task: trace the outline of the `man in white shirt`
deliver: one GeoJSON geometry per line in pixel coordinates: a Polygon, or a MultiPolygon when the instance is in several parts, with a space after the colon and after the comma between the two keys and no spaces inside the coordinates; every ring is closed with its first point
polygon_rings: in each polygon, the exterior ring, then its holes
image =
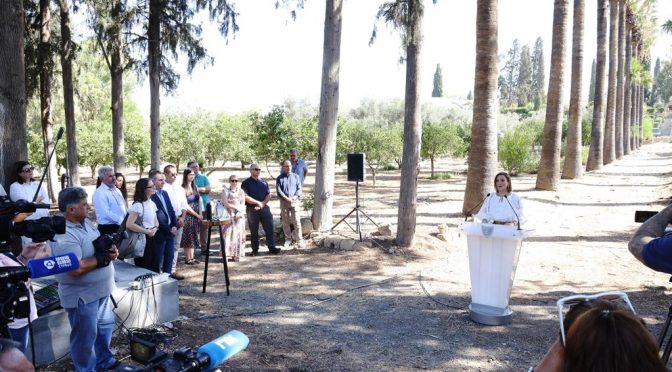
{"type": "Polygon", "coordinates": [[[175,254],[174,254],[171,277],[177,280],[183,280],[185,276],[176,271],[176,267],[178,259],[178,251],[180,247],[184,223],[187,212],[190,208],[188,204],[184,190],[179,184],[175,182],[177,175],[177,170],[175,166],[171,165],[164,166],[163,172],[165,176],[165,182],[163,189],[168,195],[176,215],[178,228],[177,233],[174,238],[174,242],[175,254]]]}
{"type": "Polygon", "coordinates": [[[116,179],[115,176],[114,168],[106,165],[101,167],[98,171],[98,176],[101,181],[100,186],[94,191],[93,198],[93,205],[95,210],[98,230],[103,234],[108,234],[117,232],[126,215],[126,204],[120,191],[115,184],[116,179]]]}

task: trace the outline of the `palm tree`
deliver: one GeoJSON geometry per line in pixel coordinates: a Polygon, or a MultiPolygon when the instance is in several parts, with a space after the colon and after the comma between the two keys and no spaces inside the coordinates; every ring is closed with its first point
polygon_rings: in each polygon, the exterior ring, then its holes
{"type": "MultiPolygon", "coordinates": [[[[417,182],[419,171],[420,154],[422,133],[420,95],[420,55],[422,40],[422,22],[424,11],[422,0],[397,0],[381,5],[375,19],[383,19],[400,31],[406,55],[406,78],[405,101],[403,150],[401,169],[400,194],[398,205],[397,244],[402,247],[412,246],[415,235],[416,219],[417,182]]],[[[371,41],[375,40],[375,28],[371,41]]]]}
{"type": "Polygon", "coordinates": [[[617,54],[618,58],[617,81],[615,116],[614,127],[615,125],[615,155],[616,159],[622,158],[624,152],[623,147],[623,123],[624,101],[625,49],[625,43],[626,37],[625,32],[626,0],[619,0],[618,29],[618,43],[617,54]]]}
{"type": "Polygon", "coordinates": [[[466,213],[476,207],[491,188],[491,183],[497,168],[497,119],[498,61],[498,46],[497,42],[498,26],[497,18],[498,14],[497,0],[477,0],[476,33],[476,56],[474,88],[473,121],[471,135],[472,140],[468,158],[467,180],[462,213],[466,213]]]}
{"type": "Polygon", "coordinates": [[[334,168],[336,153],[337,116],[339,103],[340,46],[341,42],[342,16],[342,0],[327,0],[324,25],[323,58],[320,107],[319,116],[318,143],[314,195],[314,207],[312,217],[312,222],[314,229],[321,230],[327,225],[331,225],[333,204],[334,180],[334,168]]]}
{"type": "Polygon", "coordinates": [[[616,102],[617,74],[618,62],[617,58],[618,44],[618,0],[609,0],[610,16],[609,29],[610,27],[609,38],[609,61],[608,90],[604,134],[605,132],[603,148],[604,149],[603,158],[603,164],[610,164],[615,158],[615,122],[616,102]]]}
{"type": "Polygon", "coordinates": [[[596,170],[601,168],[603,164],[603,129],[602,131],[605,100],[604,94],[605,86],[606,43],[607,25],[607,5],[606,0],[597,0],[597,45],[596,68],[595,95],[593,99],[594,108],[593,113],[591,135],[591,141],[586,169],[588,171],[596,170]]]}
{"type": "Polygon", "coordinates": [[[623,116],[623,151],[624,155],[629,155],[631,150],[630,140],[631,116],[632,92],[631,66],[632,52],[632,38],[631,11],[628,7],[626,14],[626,51],[624,73],[624,93],[623,116]]]}
{"type": "Polygon", "coordinates": [[[562,90],[563,86],[566,54],[567,24],[569,9],[569,0],[554,0],[554,6],[552,48],[551,62],[546,114],[543,135],[541,157],[536,182],[536,188],[540,190],[556,190],[560,177],[560,155],[562,120],[563,116],[562,103],[562,90]]]}
{"type": "Polygon", "coordinates": [[[570,101],[566,154],[562,175],[562,179],[572,179],[581,177],[582,170],[581,163],[581,148],[582,142],[581,138],[582,106],[581,98],[582,94],[582,74],[583,52],[584,18],[585,0],[574,0],[573,19],[572,69],[571,76],[570,101]]]}

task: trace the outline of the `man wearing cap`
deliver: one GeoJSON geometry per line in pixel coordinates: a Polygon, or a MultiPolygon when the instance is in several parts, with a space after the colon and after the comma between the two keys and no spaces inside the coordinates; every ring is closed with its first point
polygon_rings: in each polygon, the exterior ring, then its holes
{"type": "Polygon", "coordinates": [[[271,197],[269,185],[264,179],[259,177],[261,169],[254,163],[250,165],[250,177],[243,181],[241,187],[246,194],[245,200],[246,208],[246,214],[250,231],[251,241],[252,255],[257,257],[259,248],[259,223],[261,222],[265,233],[267,246],[270,253],[275,254],[279,253],[281,249],[275,247],[273,224],[273,217],[268,203],[271,197]]]}

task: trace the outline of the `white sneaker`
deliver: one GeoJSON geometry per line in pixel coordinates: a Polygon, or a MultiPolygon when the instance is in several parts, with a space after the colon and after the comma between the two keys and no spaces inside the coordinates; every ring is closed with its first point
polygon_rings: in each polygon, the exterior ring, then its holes
{"type": "Polygon", "coordinates": [[[284,244],[284,248],[287,249],[289,249],[291,246],[291,240],[285,240],[284,244]]]}
{"type": "Polygon", "coordinates": [[[298,243],[298,247],[301,248],[305,248],[306,244],[305,246],[305,242],[302,238],[298,243]]]}

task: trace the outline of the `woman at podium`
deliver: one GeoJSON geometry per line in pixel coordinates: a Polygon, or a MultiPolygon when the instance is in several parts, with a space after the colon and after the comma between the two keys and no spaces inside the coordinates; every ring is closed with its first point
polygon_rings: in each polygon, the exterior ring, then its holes
{"type": "Polygon", "coordinates": [[[484,201],[482,206],[476,217],[484,223],[489,223],[507,225],[514,225],[523,224],[526,220],[524,215],[522,202],[519,196],[512,192],[511,178],[507,172],[500,172],[495,177],[494,182],[495,192],[489,194],[484,201]]]}

